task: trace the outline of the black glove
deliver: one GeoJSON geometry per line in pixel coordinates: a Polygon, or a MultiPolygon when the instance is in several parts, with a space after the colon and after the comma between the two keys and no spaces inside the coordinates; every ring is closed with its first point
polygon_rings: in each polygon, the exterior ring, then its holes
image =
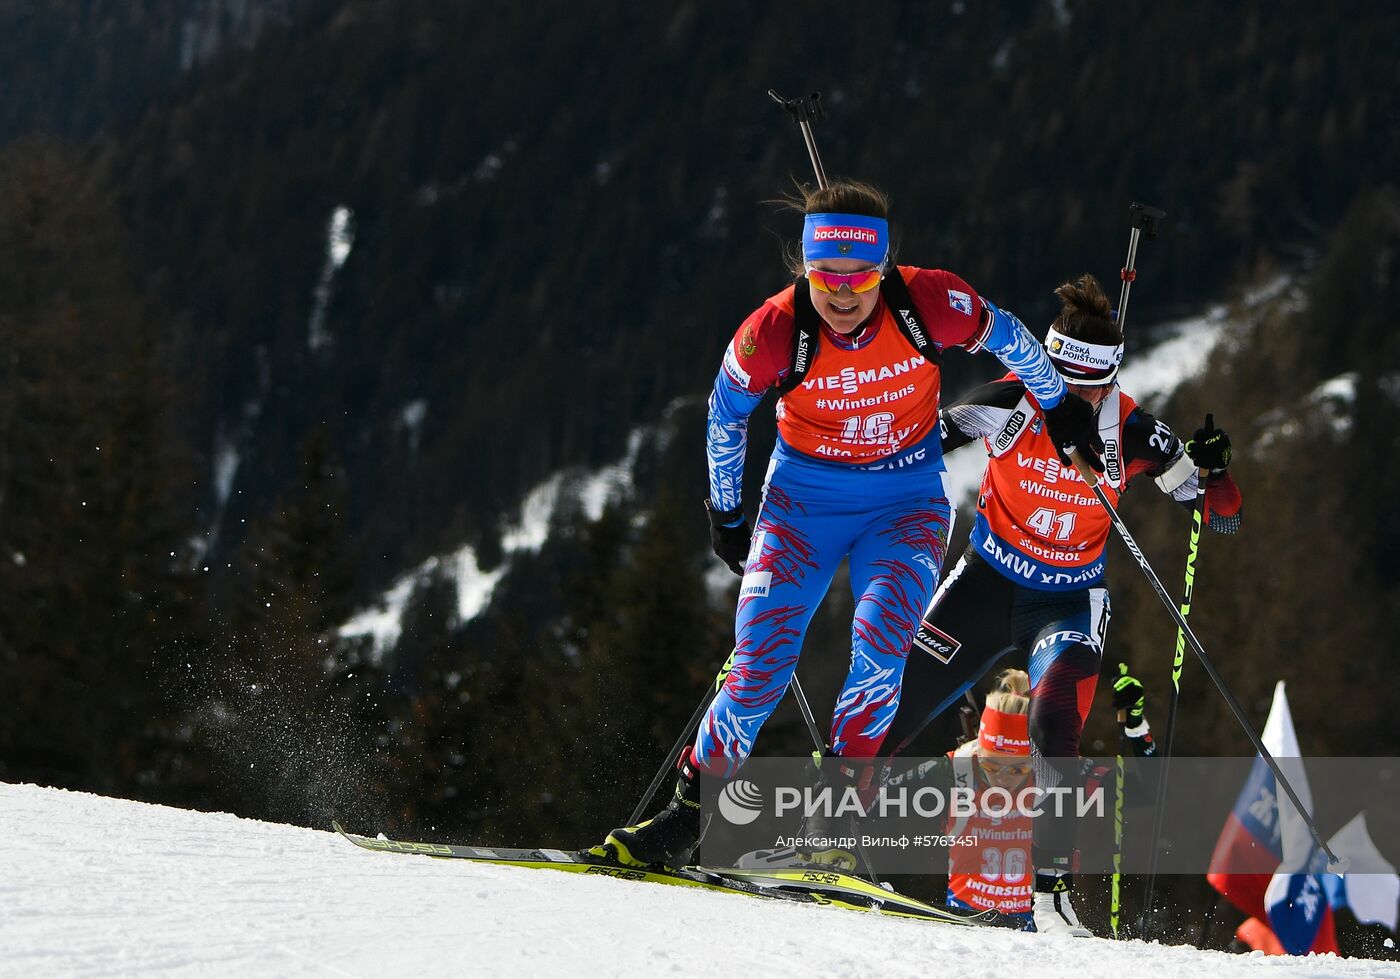
{"type": "Polygon", "coordinates": [[[1114,680],[1114,691],[1112,702],[1121,727],[1129,729],[1138,727],[1144,720],[1145,691],[1141,682],[1129,674],[1126,664],[1120,663],[1119,668],[1120,675],[1114,680]]]}
{"type": "Polygon", "coordinates": [[[713,551],[735,574],[743,576],[752,535],[750,526],[740,506],[730,511],[716,511],[708,497],[705,501],[705,507],[710,524],[710,533],[713,551]]]}
{"type": "Polygon", "coordinates": [[[1192,438],[1186,443],[1185,450],[1197,468],[1207,470],[1212,474],[1219,474],[1229,466],[1232,454],[1230,439],[1224,431],[1216,428],[1213,423],[1213,415],[1207,414],[1204,427],[1197,429],[1192,438]]]}
{"type": "Polygon", "coordinates": [[[1098,425],[1094,407],[1082,398],[1067,391],[1061,401],[1051,409],[1042,409],[1048,432],[1055,445],[1061,462],[1067,467],[1072,464],[1066,449],[1077,446],[1089,466],[1099,473],[1105,471],[1101,456],[1105,448],[1098,432],[1098,425]]]}

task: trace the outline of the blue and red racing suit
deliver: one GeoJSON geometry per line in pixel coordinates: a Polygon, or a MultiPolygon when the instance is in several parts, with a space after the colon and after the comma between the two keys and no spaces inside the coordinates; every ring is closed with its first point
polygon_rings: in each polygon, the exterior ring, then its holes
{"type": "MultiPolygon", "coordinates": [[[[918,354],[900,331],[882,296],[867,323],[848,337],[822,326],[817,355],[801,384],[782,394],[777,404],[778,440],[768,469],[736,610],[734,663],[701,724],[691,758],[699,769],[728,778],[750,754],[757,732],[779,703],[795,670],[805,631],[841,560],[848,556],[855,606],[850,669],[833,712],[829,747],[840,756],[874,757],[897,711],[904,665],[913,632],[937,585],[952,517],[940,479],[944,468],[938,430],[940,365],[918,354]]],[[[794,286],[787,287],[747,317],[728,346],[710,398],[707,438],[711,505],[718,511],[740,508],[748,418],[767,392],[788,376],[794,351],[794,286]]],[[[982,299],[961,279],[947,271],[898,267],[937,349],[990,350],[1049,405],[1064,397],[1064,385],[1043,351],[1020,321],[982,299]]]]}
{"type": "MultiPolygon", "coordinates": [[[[989,453],[969,546],[938,592],[917,634],[907,672],[905,702],[891,727],[885,755],[921,753],[920,736],[931,720],[952,706],[1003,656],[1014,651],[1026,657],[1031,689],[1030,731],[1040,785],[1061,785],[1056,759],[1078,759],[1081,735],[1095,691],[1110,614],[1109,592],[1103,587],[1104,553],[1110,526],[1106,513],[1074,467],[1061,465],[1034,397],[1018,380],[1009,377],[980,387],[944,410],[942,448],[947,452],[981,438],[989,453]]],[[[1113,502],[1137,476],[1151,477],[1162,491],[1188,508],[1195,503],[1199,474],[1172,429],[1141,408],[1115,386],[1098,410],[1099,432],[1105,445],[1102,487],[1113,502]]],[[[1228,472],[1207,479],[1204,521],[1213,531],[1230,534],[1239,530],[1242,509],[1240,491],[1228,472]]],[[[1037,868],[1047,868],[1068,860],[1068,849],[1047,819],[1037,826],[1037,868]]]]}

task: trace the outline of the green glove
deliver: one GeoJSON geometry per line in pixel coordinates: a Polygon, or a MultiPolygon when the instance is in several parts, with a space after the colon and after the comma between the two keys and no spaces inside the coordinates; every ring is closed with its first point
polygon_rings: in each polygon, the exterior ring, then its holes
{"type": "Polygon", "coordinates": [[[1113,705],[1119,719],[1119,724],[1126,729],[1137,728],[1144,721],[1145,691],[1141,682],[1129,674],[1127,664],[1119,663],[1119,675],[1114,681],[1113,705]]]}

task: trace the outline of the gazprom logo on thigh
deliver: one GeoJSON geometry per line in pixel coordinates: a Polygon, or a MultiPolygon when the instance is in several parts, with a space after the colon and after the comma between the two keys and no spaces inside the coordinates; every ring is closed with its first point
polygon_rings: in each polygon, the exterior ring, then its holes
{"type": "Polygon", "coordinates": [[[721,813],[727,821],[736,826],[747,825],[757,819],[763,808],[762,792],[755,783],[742,779],[736,779],[727,783],[720,793],[717,804],[721,813]]]}
{"type": "Polygon", "coordinates": [[[741,583],[740,598],[759,597],[766,597],[769,593],[772,574],[768,571],[753,571],[744,576],[741,583]]]}

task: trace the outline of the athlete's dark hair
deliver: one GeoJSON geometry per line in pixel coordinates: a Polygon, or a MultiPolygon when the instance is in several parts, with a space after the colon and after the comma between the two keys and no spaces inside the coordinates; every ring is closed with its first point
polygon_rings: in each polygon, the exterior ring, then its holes
{"type": "Polygon", "coordinates": [[[849,180],[838,180],[824,188],[798,187],[799,196],[791,199],[792,206],[805,214],[818,213],[838,213],[855,214],[887,219],[889,210],[889,198],[877,188],[864,182],[849,180]]]}
{"type": "Polygon", "coordinates": [[[1059,332],[1069,337],[1091,343],[1106,344],[1120,344],[1123,339],[1122,332],[1112,318],[1110,301],[1095,276],[1086,273],[1073,282],[1065,282],[1055,289],[1055,294],[1062,300],[1062,309],[1052,326],[1059,332]]]}
{"type": "MultiPolygon", "coordinates": [[[[868,183],[852,180],[838,180],[823,188],[819,188],[798,184],[794,192],[777,203],[803,214],[826,213],[843,213],[888,219],[890,201],[886,194],[868,183]]],[[[800,246],[785,249],[786,264],[795,277],[804,276],[804,266],[800,246]]]]}

